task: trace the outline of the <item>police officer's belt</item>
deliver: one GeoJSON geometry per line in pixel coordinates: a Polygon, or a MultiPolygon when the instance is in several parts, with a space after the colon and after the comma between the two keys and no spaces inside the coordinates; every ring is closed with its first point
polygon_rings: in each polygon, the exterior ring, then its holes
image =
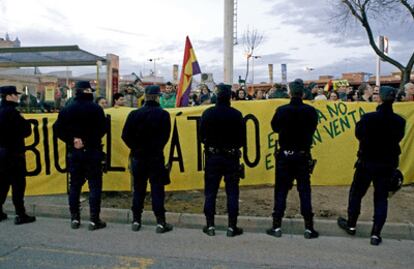
{"type": "Polygon", "coordinates": [[[234,148],[232,149],[225,149],[212,147],[208,147],[206,150],[208,153],[215,154],[233,155],[235,155],[235,156],[240,154],[240,152],[239,150],[234,148]]]}
{"type": "Polygon", "coordinates": [[[281,150],[280,152],[284,154],[285,156],[300,155],[306,155],[310,153],[307,151],[302,151],[304,150],[299,151],[291,150],[281,150]]]}

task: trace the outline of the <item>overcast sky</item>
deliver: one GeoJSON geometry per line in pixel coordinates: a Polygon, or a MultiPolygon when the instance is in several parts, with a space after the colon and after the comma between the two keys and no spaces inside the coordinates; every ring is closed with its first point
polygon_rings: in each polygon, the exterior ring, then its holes
{"type": "MultiPolygon", "coordinates": [[[[148,59],[159,58],[156,62],[156,72],[167,80],[172,78],[172,64],[182,64],[184,45],[186,34],[191,38],[202,72],[213,73],[216,82],[223,80],[223,28],[224,0],[120,0],[114,1],[82,0],[61,1],[53,0],[0,0],[0,37],[4,38],[6,31],[14,41],[17,36],[24,46],[79,45],[80,48],[101,56],[110,53],[120,56],[120,74],[128,74],[132,72],[148,74],[153,65],[148,59]]],[[[333,0],[238,0],[238,30],[239,42],[242,43],[242,34],[248,27],[258,29],[266,37],[255,53],[262,57],[255,61],[254,73],[256,83],[267,80],[267,64],[274,63],[274,80],[281,81],[280,64],[287,63],[289,80],[299,77],[306,79],[317,79],[319,75],[339,75],[344,72],[364,72],[375,73],[376,56],[368,44],[367,38],[358,25],[345,28],[335,22],[334,16],[336,11],[332,6],[333,0]],[[315,69],[306,72],[306,67],[315,69]]],[[[413,52],[414,44],[414,24],[406,11],[401,12],[376,24],[375,33],[390,36],[390,56],[400,60],[404,66],[413,52]]],[[[245,53],[241,44],[234,48],[234,78],[245,74],[245,53]]],[[[384,63],[382,68],[384,74],[395,71],[395,67],[384,63]]],[[[87,69],[70,68],[76,72],[94,72],[92,67],[87,69]]]]}

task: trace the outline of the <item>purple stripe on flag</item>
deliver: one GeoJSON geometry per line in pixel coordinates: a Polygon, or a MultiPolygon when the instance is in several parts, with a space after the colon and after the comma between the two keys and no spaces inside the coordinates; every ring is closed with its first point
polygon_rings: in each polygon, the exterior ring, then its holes
{"type": "Polygon", "coordinates": [[[183,93],[181,99],[181,107],[185,107],[188,106],[189,102],[189,95],[191,91],[191,83],[192,85],[191,80],[189,84],[189,85],[185,91],[183,93]]]}
{"type": "Polygon", "coordinates": [[[196,62],[192,62],[192,67],[193,73],[192,71],[193,75],[198,74],[202,73],[201,72],[200,65],[199,67],[198,61],[194,61],[196,62]]]}

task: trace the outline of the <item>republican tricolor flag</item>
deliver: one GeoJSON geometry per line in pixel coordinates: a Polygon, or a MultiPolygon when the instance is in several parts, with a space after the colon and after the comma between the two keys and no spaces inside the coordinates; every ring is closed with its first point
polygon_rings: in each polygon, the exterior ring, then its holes
{"type": "Polygon", "coordinates": [[[200,67],[188,36],[187,35],[186,39],[182,69],[176,97],[176,107],[188,106],[189,100],[189,96],[191,89],[192,80],[192,76],[201,73],[200,67]]]}

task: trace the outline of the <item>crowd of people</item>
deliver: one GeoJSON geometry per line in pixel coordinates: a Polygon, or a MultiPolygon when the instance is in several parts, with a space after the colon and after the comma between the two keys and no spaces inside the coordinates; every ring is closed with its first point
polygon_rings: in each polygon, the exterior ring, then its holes
{"type": "MultiPolygon", "coordinates": [[[[303,81],[297,81],[304,86],[305,91],[304,96],[304,100],[320,101],[318,100],[353,102],[376,102],[379,97],[379,86],[363,83],[356,88],[349,85],[342,85],[326,87],[321,87],[313,81],[306,86],[303,81]]],[[[58,112],[74,98],[69,94],[69,88],[65,86],[55,90],[55,96],[54,101],[45,101],[44,94],[37,92],[35,96],[29,93],[22,93],[18,101],[18,108],[20,112],[27,113],[39,113],[58,112]]],[[[231,101],[254,100],[259,100],[281,98],[289,98],[287,85],[275,83],[272,87],[266,90],[262,87],[255,90],[247,90],[245,85],[233,85],[231,93],[231,101]]],[[[124,106],[133,107],[141,107],[144,101],[143,96],[144,88],[141,81],[140,91],[130,91],[127,89],[114,94],[113,99],[113,103],[109,104],[105,96],[97,96],[95,102],[103,108],[124,106]]],[[[189,96],[189,102],[188,106],[196,106],[214,104],[216,100],[217,85],[210,88],[207,84],[200,84],[192,90],[189,96]]],[[[162,108],[172,108],[176,106],[176,99],[177,85],[167,81],[161,95],[160,104],[162,108]]],[[[414,83],[408,82],[397,94],[396,102],[414,101],[414,83]]]]}

